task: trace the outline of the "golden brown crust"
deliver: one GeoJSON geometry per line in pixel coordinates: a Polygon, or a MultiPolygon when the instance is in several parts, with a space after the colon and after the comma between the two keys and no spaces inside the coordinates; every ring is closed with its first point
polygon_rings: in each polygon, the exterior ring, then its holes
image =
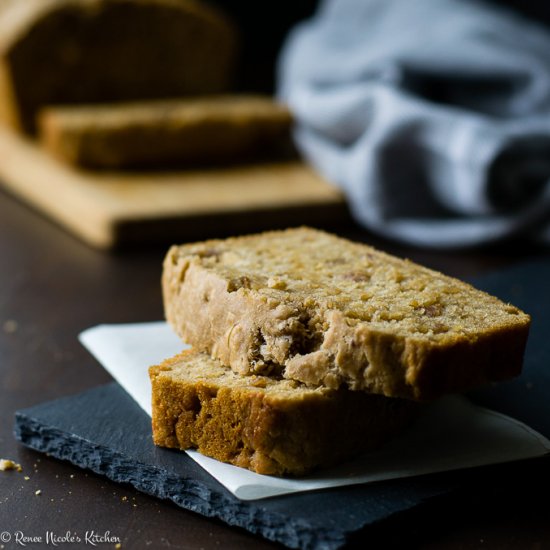
{"type": "Polygon", "coordinates": [[[165,101],[50,107],[43,110],[39,117],[39,136],[44,147],[53,155],[68,163],[91,168],[120,168],[142,166],[171,166],[231,163],[280,153],[288,143],[291,118],[289,110],[266,96],[250,95],[213,96],[165,101]]]}
{"type": "Polygon", "coordinates": [[[1,12],[0,23],[0,116],[3,121],[30,132],[35,131],[35,117],[39,109],[46,105],[90,103],[176,97],[206,93],[219,93],[229,89],[232,78],[237,38],[236,30],[230,21],[207,3],[189,0],[26,0],[11,3],[1,12]]]}
{"type": "Polygon", "coordinates": [[[152,420],[154,443],[161,446],[183,449],[195,448],[207,456],[267,475],[301,475],[315,468],[335,463],[377,446],[400,431],[413,420],[418,409],[414,402],[343,390],[311,389],[290,380],[278,380],[262,376],[241,377],[204,354],[188,351],[150,369],[153,411],[152,420]]]}
{"type": "Polygon", "coordinates": [[[530,322],[529,316],[512,306],[457,280],[359,244],[316,230],[301,228],[225,240],[216,240],[171,248],[164,262],[163,287],[166,318],[183,340],[215,357],[239,373],[279,373],[313,386],[347,387],[391,396],[427,400],[448,392],[460,391],[489,381],[504,379],[519,373],[530,322]]]}

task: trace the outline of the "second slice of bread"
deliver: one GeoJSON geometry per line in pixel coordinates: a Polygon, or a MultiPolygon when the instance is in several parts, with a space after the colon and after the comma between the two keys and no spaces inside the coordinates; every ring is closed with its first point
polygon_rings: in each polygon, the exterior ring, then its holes
{"type": "Polygon", "coordinates": [[[141,166],[183,166],[207,164],[233,163],[281,152],[289,139],[291,116],[287,108],[267,97],[255,95],[227,95],[132,103],[117,103],[100,105],[54,106],[43,109],[39,118],[39,132],[42,143],[48,151],[65,162],[90,168],[113,169],[141,166]]]}
{"type": "Polygon", "coordinates": [[[329,465],[358,455],[362,451],[376,447],[399,432],[415,418],[418,407],[415,402],[344,390],[312,389],[292,380],[278,380],[263,376],[240,376],[207,355],[189,350],[149,369],[152,386],[152,422],[154,443],[160,446],[181,449],[196,448],[204,455],[264,474],[273,475],[301,475],[317,467],[329,465]]]}
{"type": "Polygon", "coordinates": [[[518,309],[463,282],[357,243],[309,228],[301,228],[172,247],[165,258],[163,277],[164,306],[167,320],[184,341],[212,355],[241,374],[274,374],[315,386],[337,388],[341,386],[397,397],[427,400],[448,392],[456,392],[495,380],[505,379],[520,373],[530,321],[530,317],[518,309]]]}

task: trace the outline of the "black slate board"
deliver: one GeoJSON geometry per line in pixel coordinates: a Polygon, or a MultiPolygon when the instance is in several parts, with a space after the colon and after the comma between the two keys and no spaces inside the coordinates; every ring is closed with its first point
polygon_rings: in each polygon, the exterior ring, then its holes
{"type": "MultiPolygon", "coordinates": [[[[151,443],[150,420],[118,384],[114,383],[75,395],[16,412],[15,435],[24,445],[104,475],[115,481],[129,483],[147,494],[169,499],[182,507],[245,529],[293,548],[340,548],[354,534],[434,498],[459,489],[468,491],[468,485],[479,491],[502,478],[502,468],[508,468],[508,474],[526,469],[523,462],[488,469],[501,474],[492,477],[486,468],[465,472],[443,474],[278,497],[255,501],[240,501],[183,453],[157,448],[151,443]]],[[[533,326],[527,351],[525,373],[517,380],[470,394],[474,400],[522,420],[548,437],[550,433],[550,403],[546,397],[550,384],[549,369],[545,368],[550,361],[550,341],[547,337],[550,325],[550,262],[538,262],[524,265],[474,281],[475,285],[514,303],[533,315],[533,326]]]]}

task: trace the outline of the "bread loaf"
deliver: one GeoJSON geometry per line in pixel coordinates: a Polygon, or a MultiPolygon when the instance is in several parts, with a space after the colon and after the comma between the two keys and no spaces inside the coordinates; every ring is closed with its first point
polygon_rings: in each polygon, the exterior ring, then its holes
{"type": "Polygon", "coordinates": [[[92,103],[175,97],[222,92],[230,85],[236,46],[236,31],[228,20],[206,3],[190,0],[23,0],[7,4],[0,14],[0,120],[29,132],[34,132],[36,113],[44,105],[92,103]]]}
{"type": "Polygon", "coordinates": [[[48,151],[65,162],[90,168],[116,169],[140,166],[161,166],[233,163],[281,153],[288,142],[291,117],[287,108],[266,97],[248,95],[214,96],[167,101],[152,101],[137,103],[119,103],[103,105],[49,107],[43,110],[39,118],[39,133],[41,141],[48,151]]]}
{"type": "Polygon", "coordinates": [[[149,369],[152,386],[152,422],[154,443],[161,446],[180,449],[195,448],[207,456],[264,474],[273,475],[301,475],[317,467],[329,465],[373,448],[395,435],[414,420],[418,408],[414,402],[355,392],[322,388],[311,389],[297,382],[261,376],[242,377],[205,354],[187,351],[149,369]]]}
{"type": "Polygon", "coordinates": [[[357,243],[309,228],[299,228],[242,237],[171,247],[164,262],[163,283],[164,306],[167,319],[179,336],[198,350],[208,353],[241,374],[269,374],[299,381],[314,387],[338,388],[342,386],[390,396],[424,400],[514,376],[520,372],[530,321],[529,315],[463,282],[357,243]]]}

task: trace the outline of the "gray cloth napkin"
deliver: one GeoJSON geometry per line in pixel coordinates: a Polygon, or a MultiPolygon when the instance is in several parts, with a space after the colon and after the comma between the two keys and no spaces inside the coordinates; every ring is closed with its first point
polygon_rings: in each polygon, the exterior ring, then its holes
{"type": "Polygon", "coordinates": [[[366,227],[388,237],[423,246],[455,248],[492,243],[519,236],[550,242],[550,31],[498,7],[470,0],[325,0],[313,18],[297,26],[288,36],[279,61],[278,96],[292,108],[297,121],[294,137],[300,150],[319,171],[345,191],[353,214],[366,227]]]}

